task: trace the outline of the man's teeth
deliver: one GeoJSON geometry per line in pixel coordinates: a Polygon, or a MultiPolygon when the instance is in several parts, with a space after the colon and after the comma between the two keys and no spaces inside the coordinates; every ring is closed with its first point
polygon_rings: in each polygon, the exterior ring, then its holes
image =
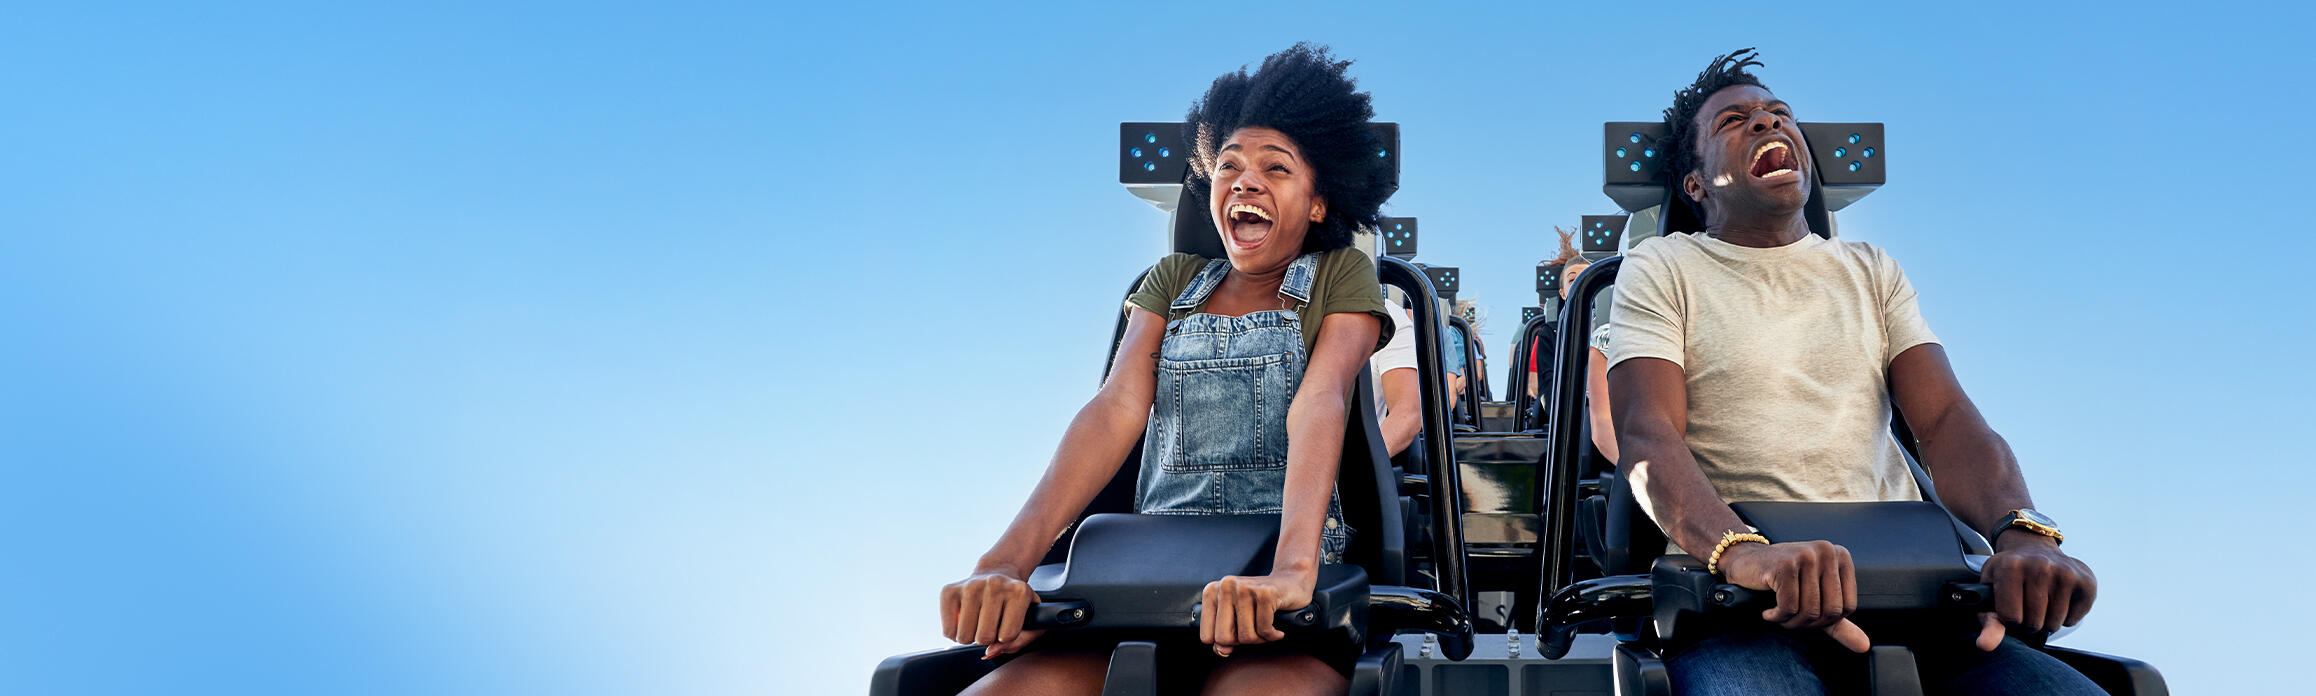
{"type": "Polygon", "coordinates": [[[1765,144],[1758,149],[1755,154],[1755,160],[1757,161],[1774,149],[1788,148],[1788,144],[1781,142],[1772,142],[1765,144]]]}
{"type": "Polygon", "coordinates": [[[1263,221],[1267,222],[1271,220],[1270,216],[1259,208],[1250,205],[1242,204],[1235,204],[1229,207],[1228,212],[1233,215],[1241,213],[1248,213],[1254,215],[1263,221]]]}
{"type": "Polygon", "coordinates": [[[1792,173],[1795,171],[1787,168],[1780,168],[1764,174],[1761,178],[1769,178],[1792,173]]]}

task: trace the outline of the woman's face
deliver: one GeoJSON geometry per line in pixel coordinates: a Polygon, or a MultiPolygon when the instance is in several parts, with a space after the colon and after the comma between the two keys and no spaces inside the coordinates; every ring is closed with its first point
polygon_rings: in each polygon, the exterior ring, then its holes
{"type": "Polygon", "coordinates": [[[1564,267],[1561,277],[1559,293],[1564,301],[1568,297],[1576,280],[1590,264],[1570,264],[1564,267]]]}
{"type": "Polygon", "coordinates": [[[1234,132],[1219,150],[1212,177],[1210,212],[1233,267],[1243,271],[1260,272],[1281,269],[1299,255],[1311,224],[1325,220],[1325,203],[1315,193],[1315,172],[1295,143],[1278,130],[1250,126],[1234,132]]]}

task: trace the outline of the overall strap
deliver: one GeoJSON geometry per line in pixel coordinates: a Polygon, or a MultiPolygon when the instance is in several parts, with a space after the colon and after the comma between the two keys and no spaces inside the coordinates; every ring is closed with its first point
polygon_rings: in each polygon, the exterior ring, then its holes
{"type": "Polygon", "coordinates": [[[1315,278],[1321,252],[1313,252],[1298,257],[1289,267],[1281,286],[1280,294],[1306,306],[1311,302],[1311,291],[1315,278]]]}
{"type": "Polygon", "coordinates": [[[1226,276],[1229,266],[1227,259],[1214,259],[1207,264],[1169,306],[1171,311],[1186,312],[1194,310],[1205,302],[1226,276]]]}

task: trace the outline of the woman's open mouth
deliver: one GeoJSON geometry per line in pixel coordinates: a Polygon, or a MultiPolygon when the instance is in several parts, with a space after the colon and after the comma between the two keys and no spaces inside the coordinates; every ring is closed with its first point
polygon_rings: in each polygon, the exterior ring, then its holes
{"type": "Polygon", "coordinates": [[[1226,234],[1234,244],[1243,248],[1252,248],[1266,239],[1272,228],[1272,216],[1270,212],[1252,204],[1242,203],[1233,203],[1226,208],[1226,234]]]}
{"type": "Polygon", "coordinates": [[[1754,152],[1754,160],[1748,172],[1755,178],[1764,180],[1781,178],[1796,174],[1799,167],[1799,163],[1789,143],[1780,140],[1763,144],[1754,152]]]}

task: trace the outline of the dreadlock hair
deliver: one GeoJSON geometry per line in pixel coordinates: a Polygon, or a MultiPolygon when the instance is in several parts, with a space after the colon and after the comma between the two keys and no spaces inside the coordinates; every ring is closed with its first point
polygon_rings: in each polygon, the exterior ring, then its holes
{"type": "Polygon", "coordinates": [[[1238,129],[1262,126],[1280,131],[1294,143],[1314,172],[1316,194],[1326,202],[1327,215],[1304,238],[1305,253],[1348,247],[1357,229],[1378,227],[1382,202],[1394,192],[1379,154],[1383,145],[1368,123],[1373,117],[1370,94],[1356,90],[1355,80],[1344,75],[1351,62],[1335,60],[1327,47],[1304,42],[1265,58],[1252,76],[1243,68],[1217,77],[1203,97],[1192,105],[1185,119],[1183,138],[1191,145],[1187,187],[1201,207],[1210,207],[1210,188],[1220,149],[1238,129]]]}
{"type": "Polygon", "coordinates": [[[1755,76],[1744,71],[1748,67],[1762,65],[1754,48],[1748,47],[1715,58],[1691,85],[1676,92],[1673,105],[1664,112],[1667,134],[1657,148],[1667,154],[1664,169],[1665,183],[1672,191],[1676,192],[1700,221],[1705,219],[1705,213],[1700,202],[1689,197],[1682,184],[1683,180],[1696,166],[1694,117],[1705,101],[1716,92],[1732,86],[1749,85],[1766,88],[1755,76]]]}
{"type": "Polygon", "coordinates": [[[1560,236],[1560,245],[1556,256],[1546,261],[1544,265],[1565,265],[1573,261],[1581,260],[1581,254],[1573,243],[1574,230],[1566,230],[1555,226],[1555,230],[1560,236]]]}

